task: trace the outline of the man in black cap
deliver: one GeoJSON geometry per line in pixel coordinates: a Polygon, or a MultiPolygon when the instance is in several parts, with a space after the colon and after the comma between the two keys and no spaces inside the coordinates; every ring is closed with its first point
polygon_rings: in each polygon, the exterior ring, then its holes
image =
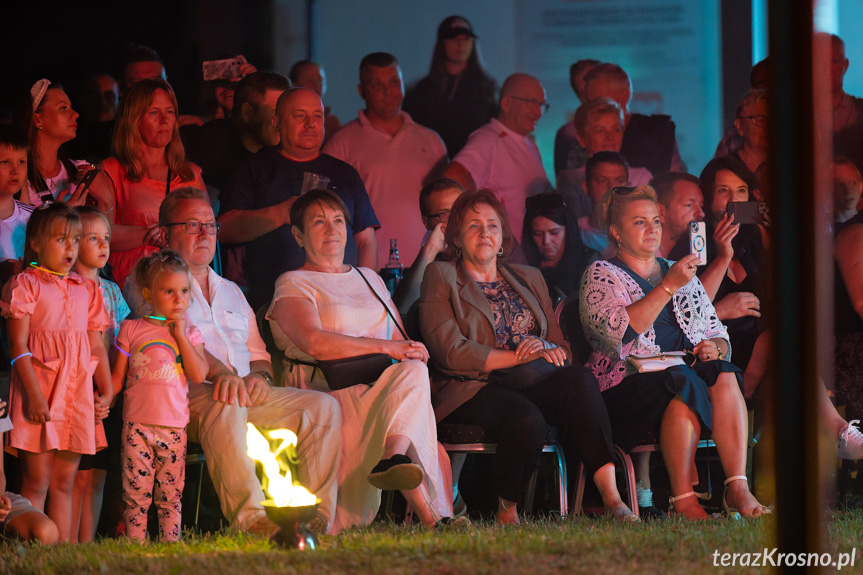
{"type": "Polygon", "coordinates": [[[496,114],[496,83],[482,68],[476,37],[468,20],[460,16],[450,16],[443,21],[438,28],[430,74],[408,91],[402,108],[418,123],[430,128],[438,133],[446,145],[449,157],[453,157],[463,146],[472,132],[489,121],[496,114]]]}

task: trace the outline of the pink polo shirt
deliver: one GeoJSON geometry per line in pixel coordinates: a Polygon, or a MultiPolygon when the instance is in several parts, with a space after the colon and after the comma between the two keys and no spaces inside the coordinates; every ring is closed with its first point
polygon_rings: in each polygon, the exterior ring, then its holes
{"type": "Polygon", "coordinates": [[[350,164],[359,172],[381,225],[376,234],[378,246],[378,264],[382,268],[388,260],[390,239],[397,238],[401,261],[407,267],[419,252],[425,232],[419,208],[419,194],[422,187],[442,174],[447,162],[447,153],[443,142],[437,133],[414,122],[407,113],[402,112],[403,124],[395,136],[373,125],[362,110],[357,118],[347,124],[329,138],[322,151],[350,164]]]}

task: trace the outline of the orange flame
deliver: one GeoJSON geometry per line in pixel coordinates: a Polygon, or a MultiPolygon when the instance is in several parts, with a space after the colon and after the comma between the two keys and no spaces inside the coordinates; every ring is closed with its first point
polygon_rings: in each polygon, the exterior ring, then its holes
{"type": "Polygon", "coordinates": [[[316,496],[298,484],[294,484],[290,468],[287,464],[280,465],[278,456],[287,450],[289,455],[292,449],[295,454],[297,442],[297,437],[292,431],[285,429],[274,430],[266,432],[266,436],[259,431],[252,423],[247,423],[247,452],[250,457],[262,464],[266,480],[265,491],[278,507],[295,507],[312,505],[318,502],[316,496]],[[275,451],[270,451],[270,439],[282,440],[275,451]]]}

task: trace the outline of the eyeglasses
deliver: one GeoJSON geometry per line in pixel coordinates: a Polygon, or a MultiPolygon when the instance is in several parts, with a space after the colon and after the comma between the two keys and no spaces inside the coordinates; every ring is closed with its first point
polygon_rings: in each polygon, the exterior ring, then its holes
{"type": "Polygon", "coordinates": [[[429,214],[426,218],[433,219],[437,219],[443,223],[447,223],[451,212],[452,211],[447,209],[433,214],[429,214]]]}
{"type": "Polygon", "coordinates": [[[217,235],[221,228],[221,224],[216,222],[205,223],[194,221],[189,221],[187,222],[169,223],[164,226],[184,226],[184,231],[189,234],[196,235],[200,233],[202,226],[209,235],[217,235]]]}
{"type": "Polygon", "coordinates": [[[550,108],[550,104],[546,102],[542,102],[532,99],[525,98],[509,95],[510,98],[529,103],[540,107],[543,113],[547,113],[550,108]]]}
{"type": "Polygon", "coordinates": [[[765,115],[752,115],[748,116],[744,116],[744,118],[749,119],[755,126],[760,127],[766,127],[768,122],[769,116],[765,115]]]}

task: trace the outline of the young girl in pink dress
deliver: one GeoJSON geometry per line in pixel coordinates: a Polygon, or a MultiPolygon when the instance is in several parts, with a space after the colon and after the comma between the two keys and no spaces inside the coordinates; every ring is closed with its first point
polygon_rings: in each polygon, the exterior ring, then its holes
{"type": "Polygon", "coordinates": [[[122,444],[124,516],[127,536],[140,541],[146,540],[148,509],[154,501],[158,511],[160,537],[161,541],[176,541],[180,538],[181,510],[187,437],[185,427],[189,420],[187,378],[200,384],[205,378],[208,370],[201,332],[185,321],[185,313],[190,304],[191,278],[187,265],[175,252],[164,250],[140,259],[134,269],[135,279],[145,301],[149,303],[154,313],[137,320],[127,320],[121,325],[116,344],[118,352],[113,369],[114,388],[117,393],[125,380],[122,444]]]}
{"type": "Polygon", "coordinates": [[[30,265],[6,284],[3,291],[3,311],[7,318],[12,369],[10,412],[14,427],[8,436],[8,449],[18,451],[23,473],[22,494],[57,524],[61,542],[70,540],[72,529],[72,490],[81,454],[92,454],[107,445],[100,419],[106,417],[113,394],[107,357],[101,334],[110,323],[97,285],[70,271],[76,259],[81,235],[81,221],[73,209],[61,202],[34,211],[26,227],[25,260],[30,265]],[[93,380],[99,392],[94,393],[93,380]]]}

